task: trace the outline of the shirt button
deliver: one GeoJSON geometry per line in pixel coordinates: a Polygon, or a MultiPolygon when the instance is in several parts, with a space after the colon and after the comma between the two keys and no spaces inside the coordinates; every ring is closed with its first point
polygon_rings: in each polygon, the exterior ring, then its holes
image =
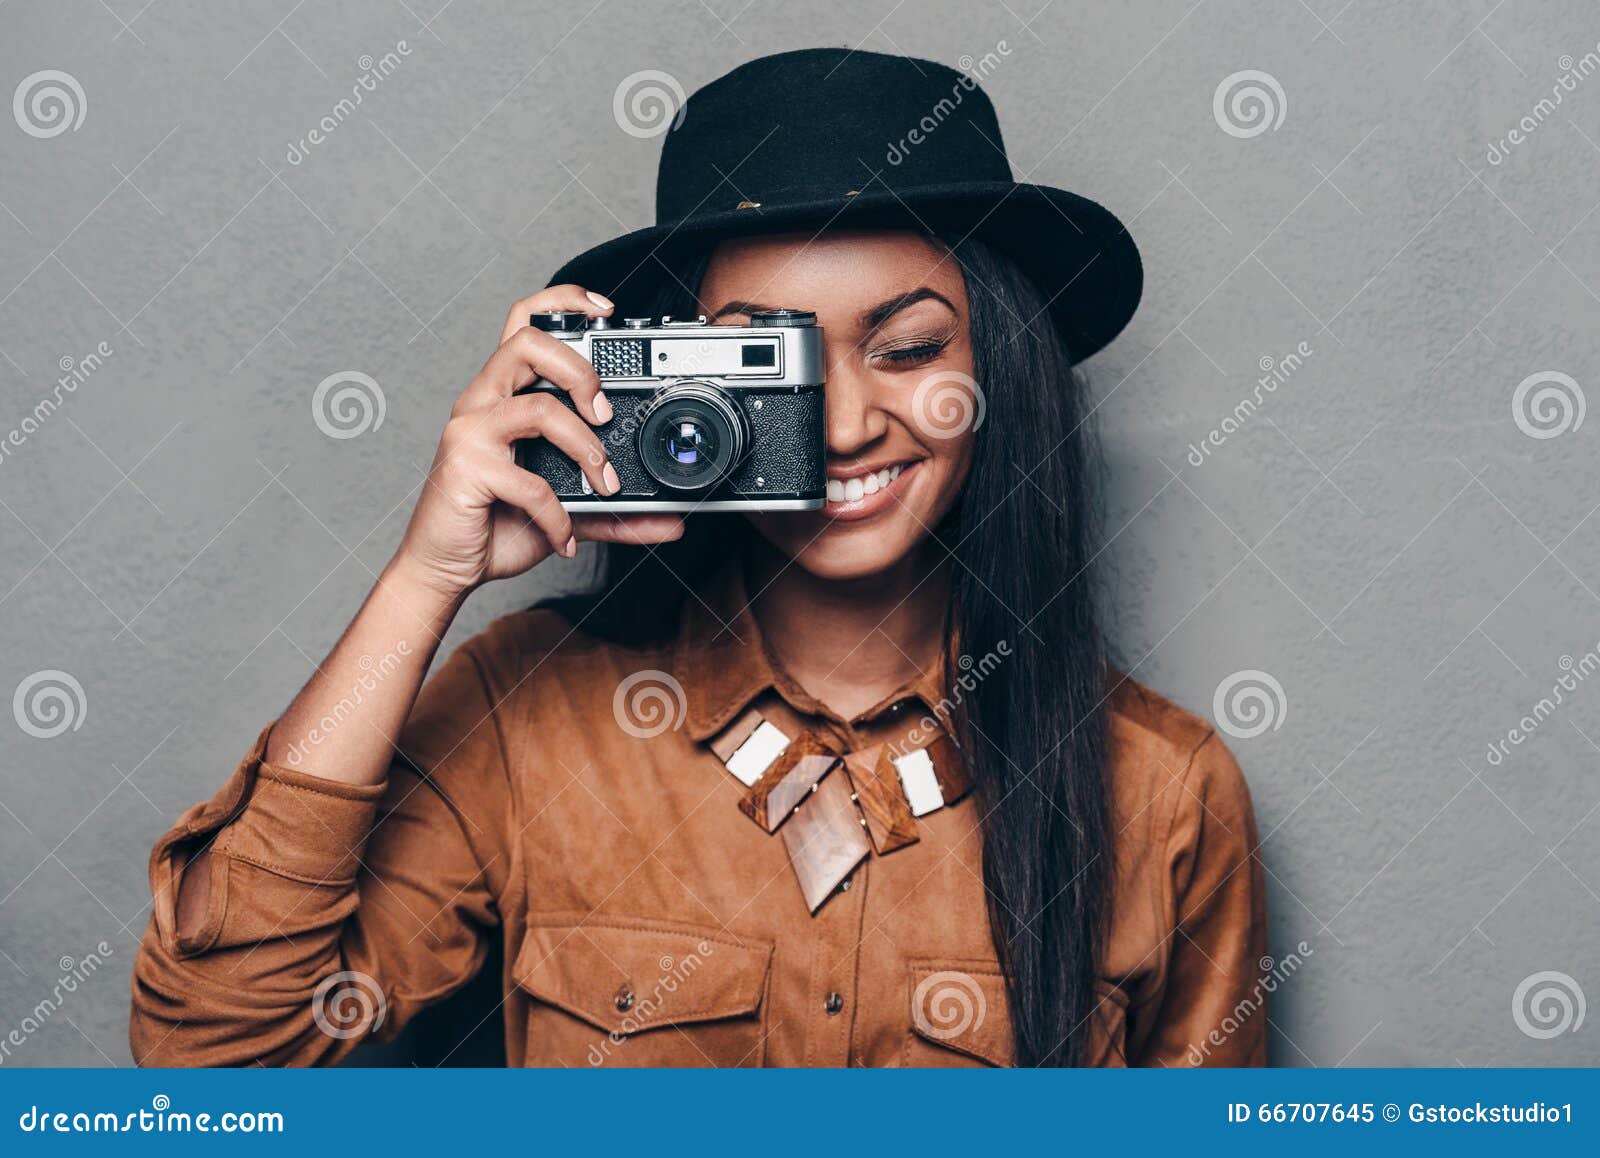
{"type": "Polygon", "coordinates": [[[837,992],[831,992],[824,1001],[824,1009],[828,1016],[832,1016],[836,1015],[842,1010],[844,1003],[842,995],[837,992]]]}
{"type": "Polygon", "coordinates": [[[848,892],[852,886],[853,881],[853,877],[846,877],[841,883],[839,887],[841,892],[848,892]]]}
{"type": "Polygon", "coordinates": [[[630,986],[626,982],[617,992],[614,1000],[616,1009],[620,1012],[626,1012],[633,1007],[635,998],[630,986]]]}

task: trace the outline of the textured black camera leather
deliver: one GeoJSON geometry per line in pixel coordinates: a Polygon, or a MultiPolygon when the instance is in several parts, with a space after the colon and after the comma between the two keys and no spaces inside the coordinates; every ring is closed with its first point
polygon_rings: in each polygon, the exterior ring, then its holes
{"type": "MultiPolygon", "coordinates": [[[[616,498],[634,499],[657,498],[663,501],[820,497],[825,489],[825,468],[821,434],[824,418],[824,394],[820,391],[729,392],[745,413],[751,435],[751,450],[727,482],[709,492],[675,492],[662,487],[644,470],[635,441],[639,421],[651,392],[612,387],[606,392],[617,414],[611,422],[596,429],[623,486],[616,498]]],[[[518,464],[544,478],[561,499],[585,497],[579,466],[545,440],[529,440],[518,444],[518,464]]],[[[569,409],[577,411],[569,395],[561,391],[547,390],[569,409]]]]}

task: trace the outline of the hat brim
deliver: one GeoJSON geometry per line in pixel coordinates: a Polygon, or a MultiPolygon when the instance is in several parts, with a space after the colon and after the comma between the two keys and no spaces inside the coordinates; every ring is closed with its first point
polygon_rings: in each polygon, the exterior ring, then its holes
{"type": "Polygon", "coordinates": [[[609,296],[624,312],[645,312],[665,279],[678,273],[682,260],[724,238],[831,228],[911,227],[952,239],[977,238],[1011,257],[1042,292],[1073,362],[1084,360],[1105,347],[1133,316],[1141,295],[1143,274],[1138,251],[1124,225],[1094,200],[1045,186],[1007,182],[973,182],[896,191],[876,189],[838,198],[708,212],[634,231],[588,250],[560,267],[549,284],[575,283],[609,296]]]}

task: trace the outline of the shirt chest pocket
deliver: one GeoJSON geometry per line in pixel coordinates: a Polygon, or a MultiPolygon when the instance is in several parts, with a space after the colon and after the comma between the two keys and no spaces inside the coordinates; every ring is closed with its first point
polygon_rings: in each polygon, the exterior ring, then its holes
{"type": "Polygon", "coordinates": [[[732,939],[726,932],[654,920],[573,915],[568,919],[548,917],[529,927],[512,967],[513,981],[532,998],[526,1042],[528,1064],[580,1066],[760,1066],[765,1056],[765,1009],[773,945],[765,942],[732,939]]]}
{"type": "MultiPolygon", "coordinates": [[[[928,1067],[1014,1065],[1014,1049],[1004,979],[996,964],[987,962],[916,960],[909,963],[906,986],[910,997],[910,1024],[903,1065],[928,1067]]],[[[1098,979],[1095,983],[1096,1006],[1089,1022],[1086,1052],[1088,1066],[1125,1066],[1126,999],[1118,988],[1098,979]]]]}

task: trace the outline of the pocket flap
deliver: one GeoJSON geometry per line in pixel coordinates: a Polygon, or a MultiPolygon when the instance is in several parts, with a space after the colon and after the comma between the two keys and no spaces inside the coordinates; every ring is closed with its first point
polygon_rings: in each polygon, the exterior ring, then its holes
{"type": "Polygon", "coordinates": [[[1004,977],[993,963],[982,963],[916,960],[909,963],[912,1031],[927,1041],[1000,1067],[1012,1066],[1014,1058],[1004,977]]]}
{"type": "MultiPolygon", "coordinates": [[[[909,963],[912,1030],[921,1039],[996,1066],[1009,1067],[1016,1063],[1003,975],[993,962],[915,960],[909,963]]],[[[1117,987],[1097,978],[1095,983],[1096,1005],[1089,1028],[1086,1056],[1090,1065],[1121,1065],[1127,999],[1117,987]]]]}
{"type": "Polygon", "coordinates": [[[769,942],[735,939],[724,931],[640,918],[593,917],[573,914],[570,919],[549,918],[529,927],[513,965],[515,983],[539,1000],[568,1012],[611,1034],[626,1035],[649,1029],[754,1014],[765,995],[773,946],[769,942]]]}

